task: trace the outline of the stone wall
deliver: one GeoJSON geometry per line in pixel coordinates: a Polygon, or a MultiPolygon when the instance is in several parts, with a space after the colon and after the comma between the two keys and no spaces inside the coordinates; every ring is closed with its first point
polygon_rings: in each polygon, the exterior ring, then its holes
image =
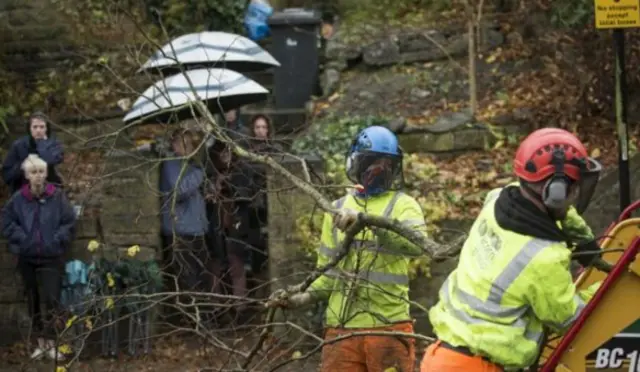
{"type": "Polygon", "coordinates": [[[69,46],[67,25],[59,15],[55,5],[49,0],[32,0],[28,1],[12,0],[0,1],[0,55],[2,55],[4,67],[13,71],[27,73],[41,70],[52,67],[55,63],[75,57],[67,47],[69,46]]]}
{"type": "MultiPolygon", "coordinates": [[[[313,268],[315,263],[300,249],[301,243],[295,233],[297,228],[296,223],[298,219],[309,215],[315,210],[315,201],[302,191],[296,188],[287,180],[275,172],[268,172],[269,208],[268,214],[269,228],[269,275],[273,280],[270,287],[272,291],[299,283],[308,275],[313,268]]],[[[281,160],[281,164],[292,173],[303,178],[303,166],[298,159],[287,157],[281,160]]],[[[316,158],[306,158],[307,164],[312,173],[321,177],[323,173],[322,162],[316,158]]],[[[309,326],[310,321],[299,314],[296,318],[303,325],[309,326]]],[[[279,338],[284,332],[290,330],[290,326],[276,329],[276,333],[279,338]]],[[[322,211],[316,208],[316,214],[322,211]]],[[[277,312],[278,316],[282,316],[282,312],[277,312]]]]}
{"type": "MultiPolygon", "coordinates": [[[[83,211],[76,224],[76,239],[72,244],[68,258],[89,261],[90,255],[86,248],[89,241],[95,239],[108,244],[103,245],[106,257],[122,256],[123,250],[135,244],[140,245],[141,249],[136,258],[146,260],[157,258],[160,247],[160,229],[158,189],[159,171],[158,162],[152,156],[139,153],[115,149],[107,152],[102,152],[100,157],[94,158],[95,164],[82,163],[83,168],[90,167],[99,171],[89,176],[93,181],[78,181],[82,175],[75,175],[75,180],[70,180],[67,190],[72,203],[83,206],[83,211]]],[[[15,269],[15,258],[3,249],[0,255],[0,312],[4,315],[0,320],[0,332],[4,335],[0,344],[8,344],[19,340],[26,332],[28,321],[20,277],[15,269]]]]}
{"type": "Polygon", "coordinates": [[[100,213],[101,233],[105,243],[114,248],[126,248],[132,245],[139,245],[146,256],[152,255],[161,249],[159,209],[160,205],[158,188],[160,170],[159,163],[154,156],[119,150],[114,150],[105,155],[105,174],[108,175],[100,187],[100,213]]]}

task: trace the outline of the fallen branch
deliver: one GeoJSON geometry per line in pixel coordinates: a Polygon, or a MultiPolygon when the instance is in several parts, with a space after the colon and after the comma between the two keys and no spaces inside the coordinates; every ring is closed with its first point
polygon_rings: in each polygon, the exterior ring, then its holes
{"type": "MultiPolygon", "coordinates": [[[[204,103],[199,101],[192,103],[196,106],[196,110],[203,117],[210,122],[214,129],[214,133],[231,146],[234,153],[241,157],[267,165],[274,171],[285,178],[312,198],[324,210],[329,213],[335,214],[339,212],[327,199],[308,182],[301,179],[293,174],[269,156],[265,155],[260,155],[250,152],[238,145],[225,135],[218,130],[215,119],[204,103]]],[[[379,216],[372,215],[363,213],[360,217],[361,222],[365,225],[390,230],[404,237],[417,246],[422,248],[427,255],[434,259],[438,259],[450,257],[458,249],[458,245],[442,245],[417,233],[411,228],[401,225],[398,221],[379,216]]]]}

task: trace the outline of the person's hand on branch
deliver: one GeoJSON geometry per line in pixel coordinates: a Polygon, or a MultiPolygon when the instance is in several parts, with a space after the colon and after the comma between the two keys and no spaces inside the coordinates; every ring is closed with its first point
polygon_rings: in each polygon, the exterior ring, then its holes
{"type": "Polygon", "coordinates": [[[356,223],[359,217],[359,213],[357,211],[350,209],[342,209],[334,216],[333,221],[333,225],[342,231],[346,231],[356,223]]]}
{"type": "Polygon", "coordinates": [[[270,296],[265,305],[268,308],[289,308],[291,309],[300,307],[308,304],[312,302],[312,297],[309,292],[305,292],[293,294],[289,294],[286,290],[282,289],[277,290],[270,296]]]}

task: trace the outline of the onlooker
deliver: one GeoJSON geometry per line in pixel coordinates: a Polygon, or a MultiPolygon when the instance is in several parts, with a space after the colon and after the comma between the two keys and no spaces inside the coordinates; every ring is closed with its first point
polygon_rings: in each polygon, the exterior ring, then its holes
{"type": "Polygon", "coordinates": [[[251,121],[251,132],[252,136],[251,147],[252,151],[260,153],[273,153],[282,151],[282,147],[273,141],[273,126],[269,117],[263,114],[258,114],[253,117],[251,121]]]}
{"type": "Polygon", "coordinates": [[[251,121],[252,134],[255,139],[266,141],[271,137],[272,133],[271,121],[267,116],[262,114],[258,114],[253,117],[251,121]]]}
{"type": "Polygon", "coordinates": [[[226,127],[230,129],[234,129],[238,131],[240,131],[244,126],[240,118],[239,113],[240,115],[240,110],[238,109],[232,109],[230,110],[225,112],[224,116],[225,116],[226,127]]]}
{"type": "MultiPolygon", "coordinates": [[[[224,266],[223,261],[226,255],[231,277],[233,296],[244,297],[247,291],[245,262],[249,237],[249,208],[251,200],[252,182],[252,169],[232,154],[228,146],[220,145],[211,149],[210,156],[213,166],[210,177],[214,187],[210,196],[209,216],[212,220],[212,230],[210,234],[210,246],[213,256],[212,269],[216,278],[213,291],[220,291],[220,280],[224,266]]],[[[242,311],[243,307],[239,305],[238,310],[242,311]]]]}
{"type": "Polygon", "coordinates": [[[240,117],[240,109],[233,109],[225,112],[224,117],[225,122],[226,134],[239,145],[243,147],[246,145],[247,138],[249,134],[240,117]]]}
{"type": "Polygon", "coordinates": [[[63,150],[61,144],[52,136],[52,132],[49,121],[46,115],[40,112],[36,112],[31,115],[27,124],[27,135],[20,138],[13,143],[10,149],[2,167],[2,175],[5,182],[10,188],[12,193],[17,191],[27,182],[20,167],[29,154],[36,154],[47,163],[47,181],[52,184],[61,185],[62,181],[59,175],[56,171],[55,166],[63,162],[63,150]]]}
{"type": "Polygon", "coordinates": [[[28,308],[34,332],[37,333],[37,346],[31,357],[36,359],[46,355],[51,358],[60,360],[64,358],[55,348],[56,331],[64,324],[59,317],[61,308],[59,301],[64,270],[63,258],[73,238],[75,221],[75,212],[63,192],[47,181],[47,163],[36,155],[29,154],[22,165],[27,183],[14,194],[3,209],[3,235],[7,238],[9,251],[18,257],[18,267],[22,277],[28,301],[28,308]],[[41,301],[47,309],[43,317],[41,312],[41,301]]]}
{"type": "MultiPolygon", "coordinates": [[[[253,163],[253,181],[254,189],[250,213],[250,243],[253,248],[251,262],[253,271],[260,271],[266,263],[268,247],[266,232],[262,233],[267,225],[267,196],[266,167],[262,164],[257,164],[253,163]]],[[[272,141],[273,131],[273,127],[271,121],[267,115],[259,114],[252,118],[251,123],[252,134],[251,151],[261,154],[272,154],[281,152],[282,148],[272,141]]]]}
{"type": "MultiPolygon", "coordinates": [[[[204,180],[204,171],[186,159],[172,159],[163,161],[160,190],[163,194],[163,201],[161,209],[162,221],[162,229],[166,251],[172,255],[171,263],[178,278],[179,290],[209,291],[211,287],[211,279],[208,273],[209,261],[209,256],[205,243],[205,236],[209,228],[206,213],[204,197],[201,190],[204,180]]],[[[195,147],[191,133],[178,129],[171,136],[171,148],[177,157],[186,157],[193,152],[195,147]]]]}

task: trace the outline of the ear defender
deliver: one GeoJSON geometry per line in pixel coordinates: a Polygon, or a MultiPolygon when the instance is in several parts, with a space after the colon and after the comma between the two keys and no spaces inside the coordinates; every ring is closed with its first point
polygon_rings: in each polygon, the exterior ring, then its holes
{"type": "Polygon", "coordinates": [[[563,151],[559,148],[555,148],[553,151],[551,163],[553,164],[555,169],[554,174],[546,183],[544,188],[542,198],[546,207],[553,209],[559,209],[564,207],[568,196],[569,188],[569,183],[564,171],[565,156],[563,151]]]}

